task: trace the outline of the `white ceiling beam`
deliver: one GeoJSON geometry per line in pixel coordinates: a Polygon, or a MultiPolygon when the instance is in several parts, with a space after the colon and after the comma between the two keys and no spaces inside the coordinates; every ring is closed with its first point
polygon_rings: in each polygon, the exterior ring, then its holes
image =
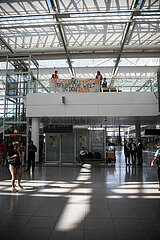
{"type": "MultiPolygon", "coordinates": [[[[69,51],[74,53],[83,52],[100,52],[98,51],[107,52],[112,52],[120,50],[118,49],[120,48],[116,45],[106,46],[97,46],[91,45],[93,46],[75,46],[67,47],[69,51]]],[[[34,48],[22,49],[24,48],[15,49],[14,53],[17,54],[21,53],[23,52],[24,54],[35,53],[51,53],[49,52],[56,53],[65,53],[64,48],[62,47],[45,47],[43,48],[34,48]]],[[[160,51],[160,46],[158,45],[140,45],[142,46],[136,45],[125,45],[123,49],[125,51],[132,51],[136,52],[147,51],[160,51]]],[[[7,54],[8,52],[7,50],[3,49],[4,50],[0,50],[0,54],[7,54]]]]}
{"type": "MultiPolygon", "coordinates": [[[[115,58],[117,57],[117,53],[115,52],[107,52],[103,51],[105,52],[94,52],[76,53],[70,53],[70,58],[73,59],[86,59],[105,58],[103,59],[110,58],[115,58]]],[[[122,58],[159,58],[160,54],[160,50],[158,51],[146,51],[146,52],[142,50],[141,52],[139,51],[130,51],[132,52],[126,51],[127,52],[122,52],[121,57],[122,58]]],[[[65,53],[61,53],[49,51],[48,52],[44,50],[39,52],[35,52],[37,53],[30,52],[34,57],[37,60],[57,60],[66,59],[66,55],[65,53]]],[[[6,57],[9,55],[9,51],[7,52],[2,52],[2,54],[0,50],[0,62],[4,62],[6,61],[6,57]]],[[[26,53],[22,48],[18,53],[18,54],[13,55],[16,57],[24,57],[26,53]]]]}
{"type": "Polygon", "coordinates": [[[142,20],[116,20],[110,21],[112,20],[106,21],[83,21],[75,22],[77,21],[69,22],[64,22],[48,23],[42,24],[44,23],[36,24],[32,24],[30,23],[21,25],[19,24],[16,25],[16,24],[11,25],[11,24],[4,25],[0,27],[1,30],[15,29],[26,28],[41,28],[46,27],[63,26],[72,26],[89,25],[112,25],[119,24],[117,25],[124,24],[132,24],[130,23],[139,24],[159,24],[160,22],[160,21],[157,17],[157,19],[151,18],[153,19],[146,19],[145,21],[144,17],[142,20]]]}
{"type": "MultiPolygon", "coordinates": [[[[66,18],[73,17],[73,15],[79,15],[83,16],[84,15],[88,15],[87,17],[94,17],[89,15],[94,14],[96,15],[98,14],[120,13],[128,13],[135,12],[138,10],[132,9],[128,10],[124,10],[120,9],[122,10],[115,10],[97,11],[92,11],[74,12],[70,12],[64,13],[66,12],[56,13],[52,12],[47,13],[35,14],[28,14],[10,15],[0,16],[0,19],[8,19],[25,18],[42,16],[53,16],[57,15],[60,18],[66,18]]],[[[159,9],[140,9],[139,13],[154,13],[159,13],[159,9]]]]}
{"type": "Polygon", "coordinates": [[[110,85],[112,85],[113,81],[113,79],[116,75],[117,73],[118,67],[120,60],[123,49],[125,44],[128,43],[131,36],[131,35],[133,28],[130,33],[130,29],[133,23],[134,26],[133,18],[139,11],[139,10],[144,4],[146,0],[142,0],[142,1],[139,7],[138,8],[139,2],[139,0],[133,0],[132,4],[131,9],[134,9],[135,11],[131,13],[129,20],[130,22],[126,24],[126,27],[125,27],[121,42],[121,46],[118,52],[118,56],[116,61],[115,64],[115,65],[112,72],[112,77],[110,85]],[[130,34],[130,36],[127,35],[130,34]]]}
{"type": "MultiPolygon", "coordinates": [[[[56,7],[53,1],[54,0],[50,0],[53,10],[56,14],[55,13],[55,18],[58,25],[57,26],[58,31],[60,35],[62,42],[66,55],[68,63],[71,73],[71,74],[73,77],[75,73],[74,72],[74,71],[70,57],[70,54],[68,50],[67,45],[66,43],[67,39],[65,35],[65,32],[62,26],[59,25],[60,22],[58,17],[57,14],[56,8],[58,11],[59,12],[60,12],[59,5],[58,1],[56,0],[57,9],[56,7]]],[[[58,38],[58,33],[57,36],[58,38]]]]}
{"type": "MultiPolygon", "coordinates": [[[[145,79],[152,78],[156,77],[157,71],[159,70],[159,66],[120,66],[119,69],[118,76],[117,74],[116,79],[145,79]]],[[[99,69],[102,74],[104,74],[109,77],[110,75],[111,77],[112,70],[112,66],[92,66],[94,67],[89,66],[87,67],[75,67],[75,70],[77,74],[96,74],[96,70],[98,70],[99,69]]],[[[40,66],[39,71],[39,76],[45,76],[49,75],[51,76],[53,72],[53,68],[52,67],[48,67],[42,68],[40,66]]],[[[59,72],[61,74],[68,74],[68,67],[59,67],[57,64],[56,68],[59,72]]],[[[5,69],[0,71],[0,75],[2,79],[5,79],[6,74],[6,70],[5,69]]],[[[4,82],[6,80],[0,80],[0,82],[4,82]]]]}

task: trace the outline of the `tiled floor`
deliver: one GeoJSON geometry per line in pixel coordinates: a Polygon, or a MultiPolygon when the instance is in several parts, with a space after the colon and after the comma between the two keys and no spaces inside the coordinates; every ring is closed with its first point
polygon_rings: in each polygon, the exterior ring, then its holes
{"type": "Polygon", "coordinates": [[[11,193],[10,174],[7,168],[0,168],[0,240],[8,239],[27,240],[73,240],[108,240],[156,240],[160,240],[160,193],[157,189],[158,185],[156,168],[150,168],[150,159],[144,154],[144,167],[125,167],[123,152],[117,150],[117,158],[115,166],[106,167],[98,165],[85,164],[82,166],[65,166],[60,167],[52,166],[37,166],[34,175],[23,172],[23,179],[22,183],[25,188],[17,193],[11,193]]]}

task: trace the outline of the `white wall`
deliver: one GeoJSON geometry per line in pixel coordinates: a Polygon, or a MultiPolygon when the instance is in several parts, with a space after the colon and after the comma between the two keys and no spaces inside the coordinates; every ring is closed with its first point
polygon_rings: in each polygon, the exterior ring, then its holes
{"type": "Polygon", "coordinates": [[[26,113],[27,117],[46,117],[59,116],[63,117],[74,116],[158,116],[158,101],[155,96],[153,92],[135,92],[131,93],[117,92],[109,92],[105,93],[101,92],[102,93],[43,93],[27,94],[26,99],[26,113]],[[66,104],[62,103],[62,96],[65,96],[66,104]]]}

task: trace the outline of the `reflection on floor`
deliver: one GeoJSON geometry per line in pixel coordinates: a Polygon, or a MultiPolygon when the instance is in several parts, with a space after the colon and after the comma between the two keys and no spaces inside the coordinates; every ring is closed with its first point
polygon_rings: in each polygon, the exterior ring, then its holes
{"type": "Polygon", "coordinates": [[[96,240],[111,239],[122,240],[140,240],[155,240],[160,238],[160,192],[157,190],[158,184],[156,168],[150,168],[150,159],[145,154],[143,167],[125,167],[124,160],[124,156],[122,151],[117,151],[116,156],[117,156],[116,165],[108,167],[97,166],[87,163],[81,166],[50,167],[45,166],[41,167],[37,166],[34,174],[23,173],[23,178],[22,185],[25,187],[17,193],[11,193],[10,175],[7,168],[0,168],[0,235],[2,240],[7,239],[32,240],[73,240],[96,240]]]}

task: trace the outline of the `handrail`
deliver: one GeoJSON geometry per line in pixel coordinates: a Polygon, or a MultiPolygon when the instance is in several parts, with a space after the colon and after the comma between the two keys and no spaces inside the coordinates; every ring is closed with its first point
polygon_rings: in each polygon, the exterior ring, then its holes
{"type": "MultiPolygon", "coordinates": [[[[92,92],[100,92],[100,83],[96,81],[95,83],[96,79],[82,78],[61,78],[63,79],[58,78],[59,79],[43,79],[35,80],[34,82],[30,82],[33,84],[36,80],[38,84],[35,89],[33,88],[35,87],[31,85],[28,90],[34,90],[38,93],[38,92],[42,92],[43,89],[47,92],[57,92],[55,93],[64,92],[92,92]]],[[[101,92],[135,92],[139,91],[143,92],[147,91],[148,92],[155,91],[157,83],[156,84],[156,79],[147,79],[143,86],[136,84],[138,85],[119,85],[121,84],[115,85],[111,88],[107,87],[109,86],[109,80],[106,82],[108,83],[104,89],[103,85],[103,79],[102,81],[101,88],[101,92]]]]}

